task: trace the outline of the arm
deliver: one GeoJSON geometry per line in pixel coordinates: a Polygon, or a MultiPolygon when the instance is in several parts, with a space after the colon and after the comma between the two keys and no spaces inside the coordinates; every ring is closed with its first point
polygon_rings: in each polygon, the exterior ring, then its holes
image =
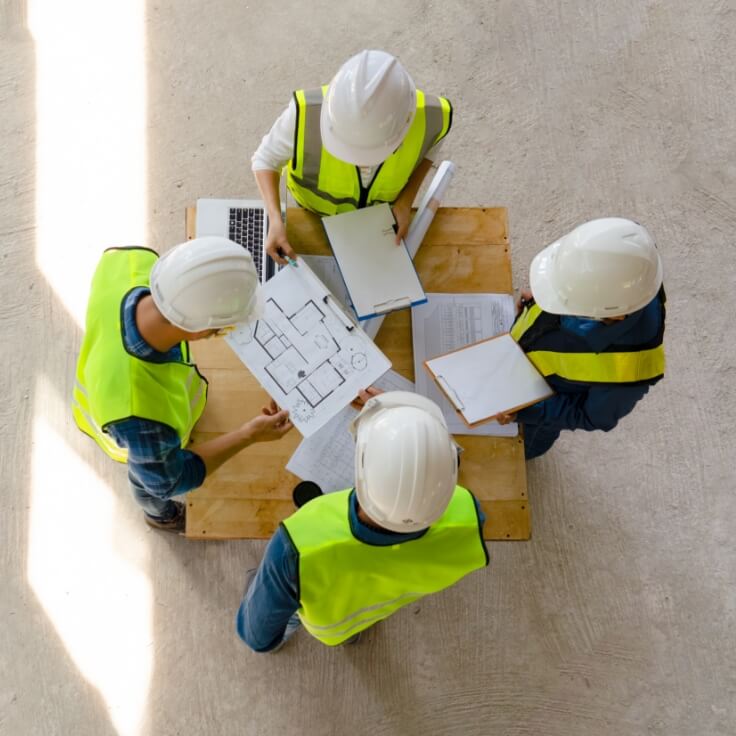
{"type": "Polygon", "coordinates": [[[401,239],[405,237],[408,231],[411,218],[411,208],[417,193],[425,177],[432,166],[432,161],[426,157],[417,167],[412,174],[404,188],[400,193],[392,206],[393,213],[397,223],[396,243],[399,244],[401,239]]]}
{"type": "Polygon", "coordinates": [[[288,241],[281,216],[280,185],[281,172],[293,155],[293,146],[296,121],[296,109],[293,98],[265,136],[252,158],[252,167],[257,185],[268,212],[269,226],[266,242],[266,250],[270,257],[282,264],[287,263],[280,253],[295,259],[296,255],[288,241]]]}
{"type": "Polygon", "coordinates": [[[207,475],[211,474],[225,462],[246,447],[254,443],[271,441],[279,439],[291,429],[293,425],[288,418],[288,411],[280,410],[272,400],[270,406],[262,408],[262,414],[248,421],[238,429],[220,436],[212,440],[190,447],[190,451],[200,457],[206,468],[207,475]]]}
{"type": "Polygon", "coordinates": [[[165,499],[188,492],[202,485],[206,476],[243,448],[253,443],[278,439],[292,428],[286,412],[275,411],[273,403],[262,415],[253,419],[235,431],[189,449],[181,449],[181,439],[172,428],[161,423],[136,417],[108,425],[107,430],[119,446],[128,448],[128,471],[130,478],[156,498],[165,499]]]}
{"type": "Polygon", "coordinates": [[[266,251],[271,258],[283,265],[288,264],[285,255],[295,260],[296,254],[287,238],[284,224],[281,215],[281,207],[279,187],[281,174],[277,171],[263,169],[254,171],[257,184],[268,213],[269,226],[266,241],[266,251]]]}
{"type": "Polygon", "coordinates": [[[631,412],[635,405],[648,391],[648,385],[635,386],[627,385],[616,386],[605,385],[592,387],[582,393],[558,393],[543,401],[521,410],[517,414],[518,421],[527,424],[543,424],[548,427],[562,429],[582,429],[588,431],[598,430],[609,431],[615,427],[621,418],[631,412]]]}
{"type": "Polygon", "coordinates": [[[280,526],[267,545],[264,556],[250,585],[245,592],[236,616],[236,631],[241,640],[256,652],[268,652],[280,643],[289,620],[299,607],[298,590],[298,555],[285,531],[280,526]]]}

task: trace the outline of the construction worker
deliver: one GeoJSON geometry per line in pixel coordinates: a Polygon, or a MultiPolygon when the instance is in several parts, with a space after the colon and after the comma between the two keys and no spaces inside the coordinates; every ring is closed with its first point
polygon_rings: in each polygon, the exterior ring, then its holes
{"type": "Polygon", "coordinates": [[[294,92],[293,98],[263,140],[252,158],[252,168],[269,216],[266,250],[279,264],[296,256],[287,238],[281,215],[279,185],[281,174],[285,171],[289,190],[302,207],[322,215],[331,215],[384,202],[391,203],[397,226],[397,245],[408,231],[413,200],[437,153],[439,144],[449,131],[452,120],[452,107],[447,99],[417,90],[410,75],[395,57],[383,51],[365,49],[345,62],[330,83],[319,88],[294,92]]]}
{"type": "Polygon", "coordinates": [[[196,488],[225,461],[252,443],[278,439],[292,428],[287,414],[273,403],[237,430],[187,448],[192,429],[203,412],[207,398],[207,382],[190,359],[188,341],[205,339],[258,316],[260,298],[257,274],[249,252],[223,237],[205,237],[183,243],[159,258],[155,251],[140,247],[106,249],[93,278],[86,319],[86,331],[78,360],[73,398],[73,416],[80,429],[93,438],[112,459],[127,463],[132,492],[150,526],[166,531],[181,532],[185,524],[185,505],[170,499],[196,488]]]}
{"type": "Polygon", "coordinates": [[[301,625],[324,645],[333,646],[351,642],[363,630],[422,597],[450,586],[471,572],[487,565],[488,557],[482,537],[483,515],[472,493],[457,485],[458,453],[441,412],[431,400],[410,392],[361,392],[364,407],[351,427],[356,440],[356,488],[314,497],[284,521],[269,542],[260,565],[250,579],[236,618],[237,634],[256,652],[276,651],[301,625]]]}
{"type": "Polygon", "coordinates": [[[665,368],[663,337],[665,325],[665,298],[661,260],[652,238],[645,228],[633,221],[621,218],[604,218],[585,222],[535,256],[530,268],[530,292],[523,292],[519,313],[510,333],[556,392],[553,396],[511,415],[497,417],[502,424],[515,420],[524,424],[525,454],[527,459],[538,457],[550,448],[564,429],[611,430],[663,376],[665,368]]]}

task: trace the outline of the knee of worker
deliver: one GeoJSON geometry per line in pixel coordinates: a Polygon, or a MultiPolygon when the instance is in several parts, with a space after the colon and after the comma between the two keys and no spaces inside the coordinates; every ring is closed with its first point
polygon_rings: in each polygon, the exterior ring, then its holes
{"type": "Polygon", "coordinates": [[[579,428],[589,431],[599,431],[608,432],[614,429],[618,424],[620,417],[618,416],[598,416],[594,417],[588,416],[584,426],[579,428]]]}
{"type": "Polygon", "coordinates": [[[153,497],[162,500],[169,500],[172,496],[177,495],[177,479],[161,477],[155,479],[155,483],[152,478],[144,482],[129,469],[128,477],[130,485],[135,496],[153,497]]]}
{"type": "Polygon", "coordinates": [[[544,425],[526,425],[525,430],[524,441],[525,459],[530,460],[540,456],[549,450],[560,435],[560,429],[545,428],[544,425]]]}

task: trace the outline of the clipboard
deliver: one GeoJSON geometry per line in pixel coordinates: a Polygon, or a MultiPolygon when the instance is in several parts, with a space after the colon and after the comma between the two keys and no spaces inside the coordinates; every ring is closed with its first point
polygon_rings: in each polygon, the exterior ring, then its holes
{"type": "Polygon", "coordinates": [[[492,420],[500,413],[512,413],[551,396],[555,393],[509,333],[505,333],[424,361],[425,368],[466,425],[471,428],[492,420]]]}
{"type": "Polygon", "coordinates": [[[322,218],[322,224],[350,298],[352,307],[359,321],[363,321],[395,311],[425,303],[427,298],[404,241],[398,247],[395,242],[395,221],[389,205],[386,203],[322,218]]]}

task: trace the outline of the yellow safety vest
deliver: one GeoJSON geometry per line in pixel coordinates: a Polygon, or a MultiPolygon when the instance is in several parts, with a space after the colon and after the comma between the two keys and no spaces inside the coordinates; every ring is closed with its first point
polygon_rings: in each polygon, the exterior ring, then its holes
{"type": "Polygon", "coordinates": [[[663,289],[659,296],[662,307],[662,323],[658,336],[650,343],[627,351],[618,346],[613,349],[598,353],[542,350],[535,349],[534,345],[538,338],[550,331],[559,329],[560,316],[546,313],[535,303],[524,308],[511,329],[511,334],[524,350],[531,361],[544,377],[555,375],[567,380],[586,383],[609,383],[613,384],[636,383],[653,383],[662,378],[665,370],[665,356],[663,344],[665,313],[665,297],[663,289]]]}
{"type": "Polygon", "coordinates": [[[472,494],[458,485],[444,515],[419,538],[387,546],[371,545],[356,539],[351,532],[349,518],[350,489],[325,495],[312,500],[282,523],[299,555],[299,616],[307,631],[326,645],[335,646],[417,599],[450,586],[471,572],[488,565],[488,554],[482,538],[482,530],[472,494]]]}
{"type": "Polygon", "coordinates": [[[322,215],[332,215],[383,202],[394,202],[427,152],[449,132],[452,120],[452,107],[447,99],[416,91],[416,115],[400,147],[380,165],[369,187],[363,187],[359,168],[332,156],[322,145],[320,122],[322,102],[327,89],[326,85],[312,90],[299,90],[294,93],[296,108],[295,144],[293,156],[287,167],[287,184],[295,199],[302,207],[322,215]]]}
{"type": "Polygon", "coordinates": [[[122,335],[122,314],[125,297],[135,287],[149,287],[150,272],[158,256],[154,251],[144,248],[110,248],[104,252],[93,278],[86,318],[86,330],[77,365],[72,412],[78,427],[95,440],[113,460],[127,462],[127,448],[120,448],[105,430],[107,424],[131,417],[146,419],[170,426],[180,436],[182,448],[188,443],[192,428],[203,412],[207,398],[207,382],[190,360],[188,344],[181,342],[182,360],[163,363],[152,363],[130,355],[124,347],[122,335]]]}

